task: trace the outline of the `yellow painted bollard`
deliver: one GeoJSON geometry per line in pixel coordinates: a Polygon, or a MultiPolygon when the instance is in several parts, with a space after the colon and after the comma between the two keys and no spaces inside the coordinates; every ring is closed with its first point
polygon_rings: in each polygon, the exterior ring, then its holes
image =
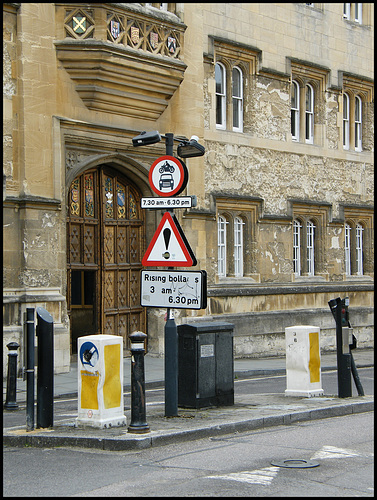
{"type": "Polygon", "coordinates": [[[291,327],[285,328],[286,349],[286,377],[287,389],[284,391],[286,396],[312,397],[319,396],[324,394],[321,384],[321,368],[320,345],[320,328],[308,325],[300,325],[291,327]]]}
{"type": "Polygon", "coordinates": [[[123,397],[123,338],[115,335],[90,335],[78,338],[78,416],[76,420],[76,425],[103,428],[126,425],[126,418],[124,414],[123,397]]]}

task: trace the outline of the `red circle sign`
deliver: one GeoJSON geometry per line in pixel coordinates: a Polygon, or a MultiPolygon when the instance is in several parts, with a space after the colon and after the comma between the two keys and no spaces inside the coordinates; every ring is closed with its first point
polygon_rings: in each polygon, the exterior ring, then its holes
{"type": "Polygon", "coordinates": [[[149,172],[149,180],[151,187],[156,194],[165,197],[172,196],[183,191],[187,184],[188,178],[188,173],[187,168],[183,162],[176,158],[168,155],[158,158],[152,165],[149,172]]]}

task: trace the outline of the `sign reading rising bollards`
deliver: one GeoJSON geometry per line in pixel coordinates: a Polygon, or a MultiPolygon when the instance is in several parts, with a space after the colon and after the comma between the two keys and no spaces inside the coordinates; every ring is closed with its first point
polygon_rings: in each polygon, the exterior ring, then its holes
{"type": "Polygon", "coordinates": [[[131,342],[131,422],[128,428],[128,432],[135,433],[147,433],[151,431],[146,421],[145,383],[144,370],[144,353],[145,355],[144,342],[148,336],[145,333],[137,331],[129,335],[131,342]]]}
{"type": "Polygon", "coordinates": [[[76,425],[88,426],[102,428],[108,428],[114,426],[126,426],[126,418],[124,414],[123,399],[123,338],[117,335],[100,335],[91,335],[78,338],[78,416],[76,420],[76,425]]]}

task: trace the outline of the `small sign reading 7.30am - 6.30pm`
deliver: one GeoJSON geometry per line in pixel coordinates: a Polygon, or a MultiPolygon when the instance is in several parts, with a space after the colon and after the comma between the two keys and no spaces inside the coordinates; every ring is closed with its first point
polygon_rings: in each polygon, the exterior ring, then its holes
{"type": "Polygon", "coordinates": [[[151,307],[183,308],[188,309],[205,309],[207,304],[207,278],[206,271],[177,271],[173,270],[167,271],[150,270],[152,271],[141,270],[141,305],[151,307]]]}

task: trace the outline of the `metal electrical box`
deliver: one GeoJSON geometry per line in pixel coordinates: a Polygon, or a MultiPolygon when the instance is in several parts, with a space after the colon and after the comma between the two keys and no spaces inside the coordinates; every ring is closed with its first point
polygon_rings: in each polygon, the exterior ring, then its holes
{"type": "Polygon", "coordinates": [[[313,397],[320,396],[324,394],[321,381],[320,331],[320,327],[305,325],[299,325],[285,328],[286,348],[286,376],[287,388],[284,394],[288,396],[309,397],[313,397]]]}
{"type": "Polygon", "coordinates": [[[233,353],[233,324],[224,322],[202,322],[181,325],[177,326],[178,334],[178,406],[193,408],[199,408],[211,406],[234,405],[234,376],[233,353]]]}
{"type": "Polygon", "coordinates": [[[126,418],[124,414],[123,393],[123,338],[119,336],[102,334],[78,337],[78,416],[76,420],[76,425],[106,428],[126,425],[126,418]]]}

